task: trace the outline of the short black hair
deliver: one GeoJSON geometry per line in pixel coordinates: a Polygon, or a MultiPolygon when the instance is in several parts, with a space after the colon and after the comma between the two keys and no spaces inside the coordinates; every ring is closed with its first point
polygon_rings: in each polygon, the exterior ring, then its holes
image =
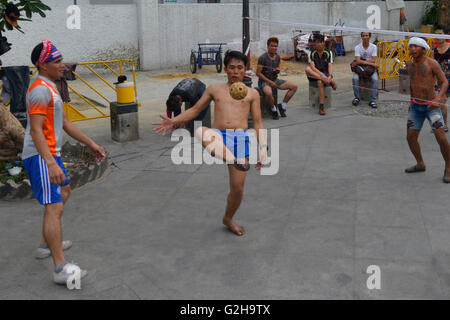
{"type": "Polygon", "coordinates": [[[246,67],[248,61],[247,56],[243,53],[239,51],[233,50],[229,50],[225,53],[224,64],[226,68],[232,59],[236,59],[242,61],[246,67]]]}
{"type": "Polygon", "coordinates": [[[361,32],[360,36],[362,37],[363,33],[368,33],[370,38],[371,36],[371,32],[361,32]]]}
{"type": "Polygon", "coordinates": [[[437,25],[435,28],[435,32],[437,30],[442,30],[444,34],[449,34],[449,28],[445,26],[441,25],[437,25]]]}
{"type": "Polygon", "coordinates": [[[42,42],[36,46],[35,47],[32,52],[31,57],[31,61],[35,66],[38,61],[40,56],[40,55],[43,49],[43,44],[42,42]]]}
{"type": "Polygon", "coordinates": [[[173,112],[178,109],[181,107],[179,106],[181,106],[179,97],[176,95],[171,95],[166,102],[166,105],[169,110],[173,112]]]}
{"type": "Polygon", "coordinates": [[[324,41],[324,36],[321,34],[314,34],[313,38],[313,42],[319,41],[322,42],[324,41]]]}

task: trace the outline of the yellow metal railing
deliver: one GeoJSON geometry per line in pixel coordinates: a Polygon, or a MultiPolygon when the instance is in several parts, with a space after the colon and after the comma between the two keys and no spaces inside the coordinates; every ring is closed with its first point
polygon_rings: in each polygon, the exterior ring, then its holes
{"type": "MultiPolygon", "coordinates": [[[[405,63],[411,59],[408,48],[409,38],[404,40],[394,41],[381,41],[377,43],[377,60],[376,62],[378,66],[379,79],[382,80],[398,77],[400,68],[405,65],[405,63]]],[[[429,38],[428,37],[427,41],[430,47],[431,48],[435,39],[429,38]]],[[[431,49],[425,55],[431,57],[433,56],[433,50],[431,49]]]]}
{"type": "MultiPolygon", "coordinates": [[[[111,89],[116,92],[115,86],[109,82],[97,72],[94,70],[93,66],[102,65],[112,72],[116,77],[123,75],[124,67],[124,63],[131,63],[134,87],[135,101],[140,107],[137,92],[135,62],[130,59],[123,59],[121,60],[113,60],[89,62],[83,62],[77,63],[77,66],[84,66],[94,75],[103,82],[111,89]],[[118,72],[111,67],[111,64],[118,64],[119,70],[118,72]]],[[[96,115],[88,115],[84,113],[75,106],[68,102],[64,103],[64,110],[71,121],[78,121],[103,118],[109,117],[110,115],[104,112],[77,90],[68,84],[68,88],[79,97],[91,108],[96,111],[96,115]]],[[[83,77],[78,72],[71,72],[92,91],[98,95],[110,105],[111,101],[101,91],[83,77]]],[[[35,66],[31,66],[32,72],[29,78],[32,78],[39,72],[35,66]]],[[[4,105],[8,106],[11,102],[9,101],[4,105]]],[[[0,84],[0,91],[2,87],[0,84]]]]}
{"type": "MultiPolygon", "coordinates": [[[[133,82],[134,86],[135,102],[139,104],[137,93],[135,64],[134,60],[128,59],[124,59],[122,60],[110,60],[106,61],[84,62],[79,63],[76,65],[85,67],[94,75],[103,82],[115,92],[116,92],[115,86],[109,82],[97,72],[93,68],[92,66],[102,65],[112,72],[116,77],[123,75],[124,63],[130,63],[132,67],[133,82]],[[109,65],[114,63],[119,65],[119,73],[109,65]]],[[[77,95],[92,108],[98,112],[98,115],[92,116],[85,115],[85,114],[70,103],[65,103],[64,108],[68,118],[72,121],[79,121],[109,117],[110,116],[96,106],[78,91],[68,84],[68,88],[77,95]]],[[[83,77],[79,73],[73,72],[74,75],[90,89],[98,95],[109,104],[111,101],[103,94],[83,77]]]]}

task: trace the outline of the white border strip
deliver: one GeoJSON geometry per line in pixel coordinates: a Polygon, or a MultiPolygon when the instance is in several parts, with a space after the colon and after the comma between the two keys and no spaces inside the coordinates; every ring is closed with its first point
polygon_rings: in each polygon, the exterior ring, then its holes
{"type": "Polygon", "coordinates": [[[331,25],[310,24],[304,23],[298,23],[272,20],[252,18],[247,17],[244,19],[248,19],[254,21],[258,21],[263,23],[290,26],[302,28],[309,28],[313,30],[318,30],[329,29],[339,31],[350,31],[355,33],[368,32],[381,34],[402,36],[411,37],[415,36],[418,37],[422,37],[440,39],[450,39],[450,35],[446,35],[427,33],[406,32],[389,30],[360,28],[343,26],[343,27],[331,25]]]}

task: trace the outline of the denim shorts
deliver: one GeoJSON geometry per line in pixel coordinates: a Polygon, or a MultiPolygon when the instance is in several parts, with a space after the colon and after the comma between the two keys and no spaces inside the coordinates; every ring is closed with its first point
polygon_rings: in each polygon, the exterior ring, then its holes
{"type": "Polygon", "coordinates": [[[407,127],[408,129],[412,129],[420,131],[423,125],[425,118],[429,121],[430,125],[433,130],[445,127],[444,123],[443,118],[440,107],[433,109],[429,109],[428,105],[424,105],[418,104],[411,102],[411,106],[410,111],[408,116],[407,127]]]}

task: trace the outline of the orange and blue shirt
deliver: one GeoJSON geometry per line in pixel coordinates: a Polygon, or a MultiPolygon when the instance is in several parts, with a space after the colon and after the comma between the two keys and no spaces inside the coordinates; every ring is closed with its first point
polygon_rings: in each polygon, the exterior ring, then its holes
{"type": "Polygon", "coordinates": [[[43,132],[50,151],[53,156],[60,157],[63,134],[63,101],[54,83],[45,77],[39,76],[35,82],[30,87],[27,94],[27,117],[28,119],[23,148],[22,159],[26,159],[39,154],[36,148],[30,133],[30,115],[38,114],[46,117],[43,126],[43,132]]]}

